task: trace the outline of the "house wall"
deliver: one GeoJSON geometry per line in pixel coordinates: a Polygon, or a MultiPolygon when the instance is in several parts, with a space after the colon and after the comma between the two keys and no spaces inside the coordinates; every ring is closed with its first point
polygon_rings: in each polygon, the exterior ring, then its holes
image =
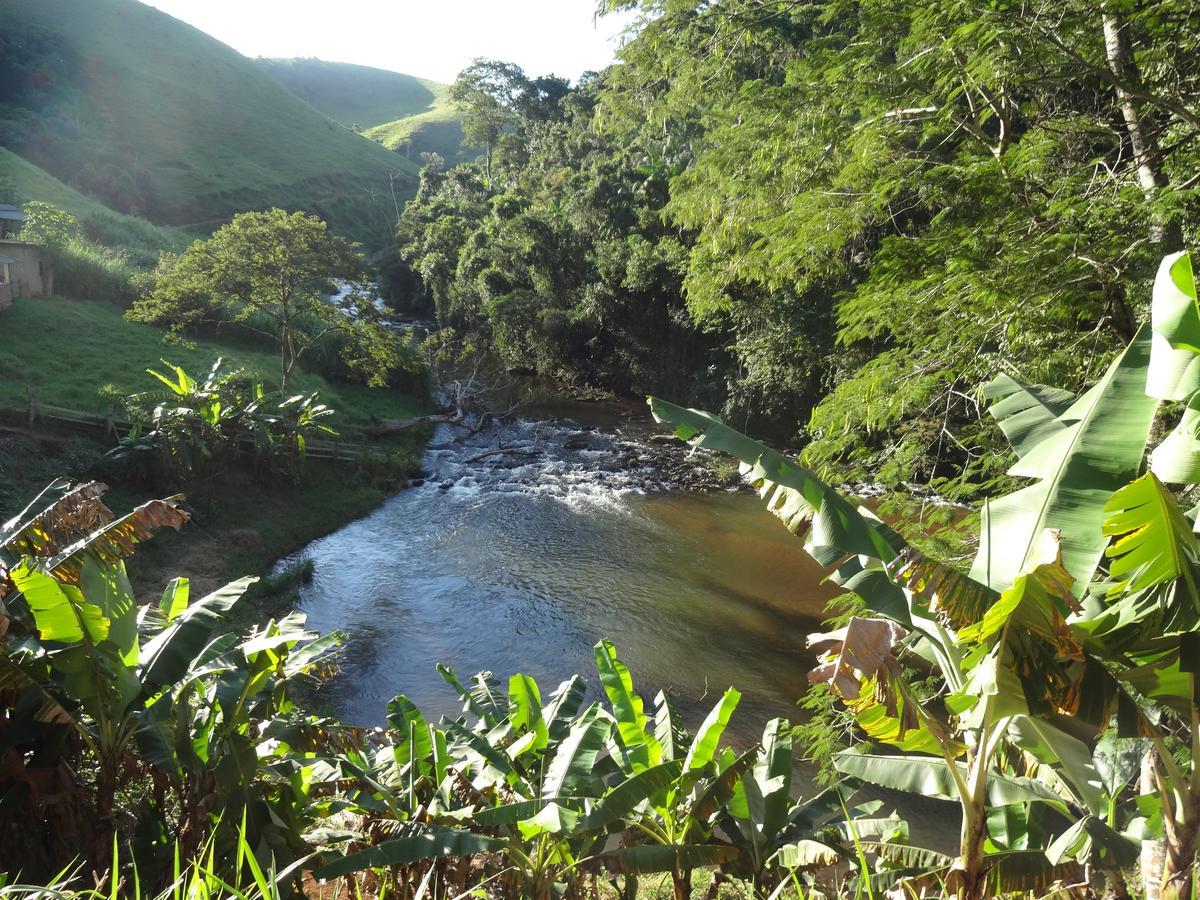
{"type": "Polygon", "coordinates": [[[12,257],[18,261],[10,265],[11,281],[10,293],[15,296],[34,297],[44,297],[53,293],[53,270],[43,253],[43,247],[39,244],[15,240],[0,240],[0,255],[12,257]]]}

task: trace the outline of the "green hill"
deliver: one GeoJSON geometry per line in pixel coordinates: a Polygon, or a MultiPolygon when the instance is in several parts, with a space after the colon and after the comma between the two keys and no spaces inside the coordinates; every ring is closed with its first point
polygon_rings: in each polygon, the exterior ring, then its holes
{"type": "Polygon", "coordinates": [[[421,153],[436,152],[452,164],[473,157],[474,151],[462,147],[463,134],[460,119],[448,99],[449,85],[372,67],[307,58],[295,59],[259,59],[259,63],[287,88],[330,118],[347,127],[359,126],[366,136],[399,153],[406,159],[420,165],[421,153]]]}
{"type": "Polygon", "coordinates": [[[213,226],[239,210],[276,206],[317,212],[345,234],[371,244],[383,243],[395,214],[391,175],[402,200],[415,188],[415,165],[328,119],[279,84],[266,69],[204,33],[135,0],[5,0],[0,5],[0,142],[66,183],[116,209],[160,224],[213,226]]]}
{"type": "Polygon", "coordinates": [[[261,58],[255,61],[285,87],[328,117],[348,128],[358,123],[364,130],[401,118],[425,112],[447,91],[448,85],[382,69],[352,64],[326,61],[314,58],[274,59],[261,58]]]}
{"type": "Polygon", "coordinates": [[[0,146],[0,202],[21,205],[31,201],[47,202],[76,216],[86,236],[99,245],[128,252],[132,260],[140,266],[149,267],[156,261],[160,250],[182,251],[196,236],[184,231],[157,226],[143,219],[114,211],[99,201],[83,194],[13,152],[0,146]]]}
{"type": "Polygon", "coordinates": [[[432,152],[438,153],[451,165],[470,160],[478,155],[478,149],[463,145],[464,136],[460,117],[445,100],[439,100],[432,108],[424,112],[380,125],[365,132],[366,136],[401,154],[407,159],[419,164],[423,153],[432,152]]]}

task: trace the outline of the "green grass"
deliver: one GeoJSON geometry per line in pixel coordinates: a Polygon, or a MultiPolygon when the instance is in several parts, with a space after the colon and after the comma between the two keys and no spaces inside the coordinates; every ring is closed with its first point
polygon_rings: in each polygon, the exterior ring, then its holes
{"type": "Polygon", "coordinates": [[[42,48],[50,76],[31,80],[32,87],[0,106],[0,132],[5,144],[53,175],[118,210],[170,225],[212,226],[240,210],[277,206],[316,212],[329,220],[340,232],[378,247],[386,241],[393,213],[388,174],[401,174],[400,190],[408,195],[415,186],[415,166],[379,145],[331,121],[280,85],[266,70],[215,39],[136,0],[6,0],[0,7],[0,35],[42,48]]]}
{"type": "Polygon", "coordinates": [[[416,162],[420,162],[420,153],[437,152],[451,165],[470,160],[478,155],[478,150],[464,145],[461,118],[443,97],[427,111],[383,124],[365,132],[366,136],[416,162]]]}
{"type": "Polygon", "coordinates": [[[0,146],[0,184],[9,183],[15,188],[16,197],[0,197],[0,202],[21,206],[30,201],[43,201],[77,216],[85,236],[94,243],[112,249],[126,251],[134,263],[144,267],[152,267],[161,250],[182,251],[195,237],[183,231],[156,226],[146,220],[116,212],[94,198],[87,196],[10,150],[0,146]]]}
{"type": "Polygon", "coordinates": [[[280,83],[328,117],[347,127],[358,124],[365,136],[402,155],[407,160],[420,165],[422,152],[437,152],[451,165],[473,158],[477,152],[462,145],[463,137],[461,118],[449,100],[449,85],[370,67],[312,59],[263,59],[259,61],[280,83]]]}
{"type": "Polygon", "coordinates": [[[260,59],[255,61],[285,87],[329,118],[348,128],[357,123],[365,130],[402,118],[426,112],[442,101],[450,86],[444,84],[373,67],[308,58],[291,59],[260,59]]]}
{"type": "MultiPolygon", "coordinates": [[[[102,385],[111,384],[124,394],[154,389],[154,381],[144,373],[164,358],[198,376],[221,356],[230,367],[244,368],[259,375],[266,385],[277,384],[278,358],[273,352],[236,343],[204,342],[193,348],[164,343],[160,329],[123,320],[121,308],[107,302],[43,298],[18,298],[10,309],[0,314],[0,408],[21,409],[27,406],[26,385],[34,384],[40,403],[100,414],[106,413],[106,404],[96,392],[102,385]]],[[[333,382],[311,371],[301,371],[293,384],[297,392],[320,391],[321,399],[337,411],[332,425],[348,439],[361,439],[373,419],[410,417],[424,412],[426,400],[391,389],[374,389],[351,383],[333,382]]]]}

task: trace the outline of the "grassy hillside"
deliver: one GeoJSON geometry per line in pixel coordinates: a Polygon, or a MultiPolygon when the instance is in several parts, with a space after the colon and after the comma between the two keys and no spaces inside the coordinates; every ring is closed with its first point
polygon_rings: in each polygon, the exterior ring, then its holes
{"type": "MultiPolygon", "coordinates": [[[[0,203],[9,203],[20,206],[33,200],[49,203],[76,216],[86,236],[95,243],[110,248],[127,251],[136,264],[147,267],[154,264],[161,249],[180,251],[195,238],[184,231],[156,226],[146,220],[116,212],[97,200],[81,193],[13,152],[0,146],[0,186],[12,185],[16,196],[0,196],[0,203]]],[[[5,194],[5,187],[0,187],[0,194],[5,194]]]]}
{"type": "MultiPolygon", "coordinates": [[[[117,306],[97,300],[19,299],[0,318],[0,409],[23,409],[26,405],[26,384],[35,385],[40,402],[103,415],[107,404],[96,392],[102,385],[112,384],[125,394],[154,389],[154,384],[144,371],[166,359],[197,376],[203,374],[219,356],[230,365],[259,374],[267,385],[277,381],[278,359],[277,353],[236,343],[200,342],[195,348],[164,344],[161,331],[151,326],[127,322],[117,306]],[[64,335],[69,335],[70,365],[63,365],[64,335]]],[[[303,371],[294,381],[297,392],[320,391],[321,398],[338,412],[333,426],[350,439],[362,435],[373,418],[403,418],[420,414],[425,400],[395,390],[373,389],[361,385],[330,381],[315,372],[303,371]]]]}
{"type": "Polygon", "coordinates": [[[463,145],[463,133],[461,120],[445,100],[439,100],[432,109],[422,113],[393,121],[368,130],[365,135],[420,165],[422,153],[437,152],[451,165],[470,160],[478,155],[478,150],[463,145]]]}
{"type": "Polygon", "coordinates": [[[401,118],[428,111],[449,86],[413,76],[361,65],[326,61],[314,58],[264,59],[255,60],[286,88],[330,118],[348,128],[357,123],[365,130],[401,118]]]}
{"type": "Polygon", "coordinates": [[[449,85],[372,67],[307,59],[259,59],[259,63],[287,88],[330,118],[348,127],[359,125],[365,135],[419,165],[422,152],[436,152],[452,164],[471,158],[475,151],[463,149],[461,121],[448,99],[449,85]]]}
{"type": "Polygon", "coordinates": [[[213,225],[239,210],[275,206],[317,212],[345,234],[377,245],[384,240],[394,213],[388,175],[400,174],[399,190],[407,195],[415,184],[415,165],[328,119],[280,85],[265,69],[204,33],[135,0],[5,0],[0,6],[0,75],[6,86],[0,97],[0,141],[61,180],[120,211],[145,217],[161,225],[213,225]]]}

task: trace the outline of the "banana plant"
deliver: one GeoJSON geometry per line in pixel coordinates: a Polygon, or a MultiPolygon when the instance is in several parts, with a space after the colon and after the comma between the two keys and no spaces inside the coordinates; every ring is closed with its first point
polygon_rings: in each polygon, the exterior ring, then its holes
{"type": "MultiPolygon", "coordinates": [[[[723,865],[723,870],[750,883],[752,892],[770,892],[799,872],[825,868],[847,860],[851,856],[842,840],[831,840],[837,829],[831,826],[844,812],[846,795],[853,793],[853,783],[825,790],[807,800],[793,801],[791,788],[795,762],[790,723],[779,717],[768,722],[752,762],[735,784],[732,795],[719,809],[716,822],[739,852],[737,858],[723,865]]],[[[726,772],[735,764],[731,751],[725,750],[719,766],[726,772]]]]}
{"type": "Polygon", "coordinates": [[[736,858],[738,848],[714,840],[712,826],[720,809],[733,795],[737,782],[755,759],[755,747],[738,757],[718,754],[720,742],[741,695],[730,687],[705,718],[693,737],[686,733],[665,693],[658,694],[653,718],[645,712],[645,703],[635,690],[629,670],[621,663],[611,642],[601,641],[594,647],[597,666],[615,721],[608,743],[608,751],[624,780],[599,802],[586,821],[592,825],[632,829],[639,841],[604,853],[606,861],[627,877],[626,893],[633,889],[637,875],[670,872],[676,900],[690,896],[693,870],[698,867],[716,866],[736,858]]]}
{"type": "MultiPolygon", "coordinates": [[[[166,822],[168,801],[157,798],[161,837],[201,839],[213,816],[242,816],[254,787],[258,753],[255,722],[271,721],[290,708],[285,685],[324,657],[338,637],[315,640],[298,617],[270,624],[241,641],[236,634],[215,634],[225,616],[255,579],[243,579],[191,603],[188,579],[173,579],[157,603],[138,606],[127,577],[124,560],[159,527],[179,527],[188,519],[175,498],[148,502],[123,518],[114,517],[101,500],[104,485],[55,483],[0,532],[0,592],[4,605],[4,643],[0,678],[21,688],[22,699],[8,713],[5,730],[20,732],[40,724],[69,730],[80,740],[96,766],[91,817],[92,839],[86,851],[97,866],[111,855],[116,795],[146,762],[175,793],[181,818],[166,822]]],[[[264,825],[270,819],[262,806],[252,808],[264,825]]]]}

